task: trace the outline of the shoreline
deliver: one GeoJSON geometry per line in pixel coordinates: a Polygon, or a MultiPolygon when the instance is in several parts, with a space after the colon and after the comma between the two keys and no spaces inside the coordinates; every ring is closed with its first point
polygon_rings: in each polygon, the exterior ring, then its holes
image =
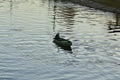
{"type": "MultiPolygon", "coordinates": [[[[98,9],[103,11],[108,12],[116,13],[120,14],[120,9],[115,8],[108,6],[102,4],[91,0],[66,0],[67,1],[78,4],[92,8],[98,9]]],[[[64,0],[60,0],[63,1],[64,1],[64,0]]]]}

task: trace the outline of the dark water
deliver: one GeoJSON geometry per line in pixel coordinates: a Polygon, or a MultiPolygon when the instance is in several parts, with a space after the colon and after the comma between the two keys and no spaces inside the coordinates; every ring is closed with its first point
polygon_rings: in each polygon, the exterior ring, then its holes
{"type": "Polygon", "coordinates": [[[115,21],[114,14],[108,12],[104,12],[86,7],[66,2],[58,2],[54,3],[54,1],[50,0],[12,0],[14,1],[6,0],[0,0],[0,80],[119,80],[120,78],[119,73],[120,75],[120,34],[116,33],[110,34],[107,29],[107,23],[110,21],[115,21]],[[73,42],[72,49],[72,53],[64,50],[58,47],[52,42],[54,35],[59,32],[61,35],[61,37],[68,39],[73,42]]]}

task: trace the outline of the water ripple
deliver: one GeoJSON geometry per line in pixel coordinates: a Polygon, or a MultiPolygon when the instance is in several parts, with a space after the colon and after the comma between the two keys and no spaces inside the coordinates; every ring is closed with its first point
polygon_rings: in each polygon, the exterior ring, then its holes
{"type": "Polygon", "coordinates": [[[120,40],[119,34],[108,34],[106,28],[106,23],[111,20],[114,20],[113,14],[108,12],[104,12],[86,7],[62,1],[57,1],[55,4],[53,0],[10,0],[12,1],[1,0],[0,3],[0,41],[0,80],[89,80],[97,80],[95,79],[102,80],[119,80],[120,68],[120,47],[118,44],[120,40]],[[58,47],[52,42],[55,34],[59,32],[62,38],[69,39],[72,43],[72,52],[66,51],[58,47]]]}

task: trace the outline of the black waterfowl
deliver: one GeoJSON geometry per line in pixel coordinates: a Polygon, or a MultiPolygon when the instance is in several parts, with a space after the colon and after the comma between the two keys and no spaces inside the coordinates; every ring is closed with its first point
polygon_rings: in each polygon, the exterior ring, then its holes
{"type": "Polygon", "coordinates": [[[59,33],[57,33],[53,41],[54,43],[62,48],[68,50],[66,49],[71,50],[73,50],[71,48],[72,42],[66,39],[62,38],[60,38],[59,33]]]}

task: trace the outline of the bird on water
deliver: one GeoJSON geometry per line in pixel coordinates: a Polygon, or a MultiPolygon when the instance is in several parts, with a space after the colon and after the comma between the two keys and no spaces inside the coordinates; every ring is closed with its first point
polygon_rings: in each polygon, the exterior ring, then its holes
{"type": "Polygon", "coordinates": [[[67,39],[61,38],[59,33],[58,32],[55,36],[53,41],[54,43],[62,48],[68,50],[66,49],[71,50],[73,50],[71,48],[72,42],[67,39]]]}

